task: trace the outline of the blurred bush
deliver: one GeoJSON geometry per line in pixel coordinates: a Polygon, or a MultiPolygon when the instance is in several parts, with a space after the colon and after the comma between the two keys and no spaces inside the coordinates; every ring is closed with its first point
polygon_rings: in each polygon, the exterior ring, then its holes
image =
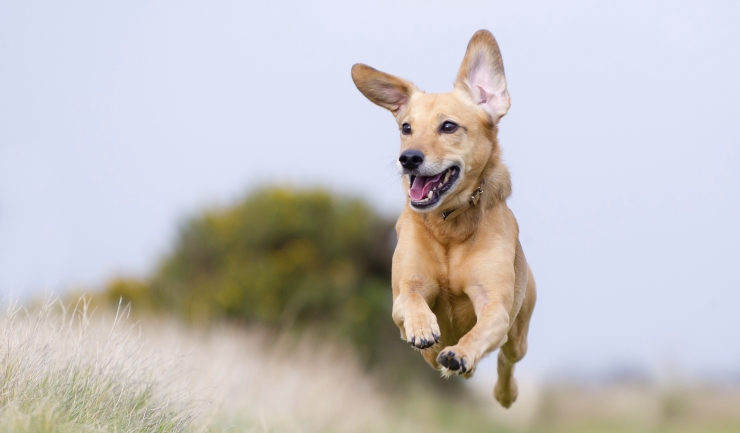
{"type": "Polygon", "coordinates": [[[278,188],[256,190],[241,202],[229,207],[209,210],[189,220],[182,227],[172,252],[164,259],[155,275],[145,281],[119,278],[109,283],[103,295],[111,302],[130,301],[135,308],[175,312],[194,322],[207,322],[222,318],[265,325],[277,330],[309,329],[352,342],[368,365],[392,365],[395,376],[421,373],[426,376],[436,374],[399,337],[399,333],[391,318],[392,299],[390,282],[391,262],[395,239],[394,223],[381,217],[361,200],[335,196],[323,190],[291,190],[278,188]]]}

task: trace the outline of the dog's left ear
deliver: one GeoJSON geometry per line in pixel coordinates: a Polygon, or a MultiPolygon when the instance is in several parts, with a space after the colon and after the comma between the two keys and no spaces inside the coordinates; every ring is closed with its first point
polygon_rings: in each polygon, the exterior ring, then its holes
{"type": "Polygon", "coordinates": [[[510,106],[510,99],[507,89],[502,58],[497,42],[491,33],[486,30],[479,30],[471,38],[454,86],[466,90],[474,101],[490,114],[495,122],[506,114],[510,106]]]}
{"type": "Polygon", "coordinates": [[[372,102],[391,111],[396,118],[407,108],[411,95],[416,91],[416,87],[412,83],[398,77],[385,73],[363,64],[355,64],[352,68],[352,78],[357,88],[372,102]]]}

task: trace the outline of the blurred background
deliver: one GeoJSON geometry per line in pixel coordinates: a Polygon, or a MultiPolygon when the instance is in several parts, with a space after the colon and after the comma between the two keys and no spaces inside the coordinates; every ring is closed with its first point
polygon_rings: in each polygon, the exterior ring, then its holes
{"type": "Polygon", "coordinates": [[[0,3],[0,294],[30,299],[49,293],[95,293],[100,303],[131,302],[134,313],[166,315],[193,326],[228,323],[333,341],[352,349],[376,383],[400,383],[401,378],[439,391],[441,402],[475,401],[491,426],[567,425],[605,423],[613,428],[688,429],[693,419],[699,431],[740,431],[740,226],[740,130],[735,119],[740,112],[740,2],[528,2],[228,2],[131,1],[116,3],[81,1],[36,3],[9,0],[0,3]],[[529,354],[517,367],[522,400],[508,413],[494,408],[495,356],[485,360],[471,381],[442,381],[398,337],[390,316],[390,259],[394,240],[392,227],[405,202],[395,167],[399,138],[392,115],[363,98],[351,82],[350,67],[358,61],[411,80],[428,92],[450,91],[469,38],[482,27],[495,34],[502,51],[513,106],[500,125],[500,141],[515,189],[509,204],[519,221],[523,246],[538,283],[538,303],[532,322],[529,354]]]}

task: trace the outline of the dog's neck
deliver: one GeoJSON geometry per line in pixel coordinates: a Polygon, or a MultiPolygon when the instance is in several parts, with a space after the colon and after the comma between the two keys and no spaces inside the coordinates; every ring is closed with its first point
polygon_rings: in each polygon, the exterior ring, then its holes
{"type": "Polygon", "coordinates": [[[501,204],[505,204],[506,200],[511,195],[511,181],[508,169],[499,158],[499,152],[496,151],[482,173],[480,182],[470,191],[465,191],[465,197],[472,198],[476,190],[479,186],[482,192],[476,204],[463,208],[454,218],[444,217],[445,212],[440,211],[421,214],[417,214],[434,238],[444,244],[452,242],[462,242],[472,236],[481,220],[488,211],[501,204]]]}
{"type": "Polygon", "coordinates": [[[452,208],[446,211],[442,212],[442,216],[443,220],[448,221],[452,220],[458,216],[471,207],[477,205],[483,192],[483,188],[485,183],[485,177],[479,183],[478,189],[474,190],[467,203],[464,204],[455,208],[452,208]]]}

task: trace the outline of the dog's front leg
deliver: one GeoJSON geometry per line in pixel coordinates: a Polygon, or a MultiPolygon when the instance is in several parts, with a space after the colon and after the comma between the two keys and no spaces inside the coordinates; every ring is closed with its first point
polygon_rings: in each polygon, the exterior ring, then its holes
{"type": "Polygon", "coordinates": [[[408,217],[402,215],[397,225],[398,242],[393,258],[392,280],[393,294],[393,307],[392,316],[401,333],[401,338],[418,349],[425,349],[431,347],[439,341],[441,335],[436,316],[431,310],[439,293],[439,283],[435,279],[434,274],[438,266],[439,258],[434,255],[434,246],[430,244],[425,234],[418,233],[415,226],[408,221],[408,217]]]}
{"type": "Polygon", "coordinates": [[[502,346],[507,340],[507,334],[510,327],[510,319],[509,315],[514,301],[514,266],[505,261],[493,264],[488,270],[487,274],[474,273],[463,291],[471,299],[477,318],[475,326],[453,346],[445,348],[440,352],[437,358],[437,363],[443,367],[442,373],[448,376],[454,373],[468,377],[472,375],[479,360],[488,353],[502,346]]]}
{"type": "Polygon", "coordinates": [[[392,317],[401,331],[401,337],[413,346],[419,349],[426,349],[439,342],[440,332],[436,317],[429,306],[435,301],[437,289],[434,284],[417,281],[401,282],[394,296],[392,317]]]}

